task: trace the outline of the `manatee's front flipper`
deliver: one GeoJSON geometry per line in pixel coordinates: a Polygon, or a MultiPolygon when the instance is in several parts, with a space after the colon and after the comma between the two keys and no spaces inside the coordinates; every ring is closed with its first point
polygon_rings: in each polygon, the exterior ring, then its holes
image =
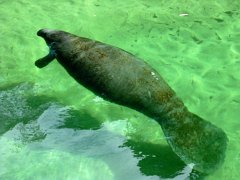
{"type": "Polygon", "coordinates": [[[49,45],[49,50],[50,50],[48,55],[44,56],[46,57],[41,58],[36,61],[35,60],[35,64],[38,68],[42,68],[46,66],[56,58],[56,54],[54,48],[54,43],[53,43],[49,45]]]}

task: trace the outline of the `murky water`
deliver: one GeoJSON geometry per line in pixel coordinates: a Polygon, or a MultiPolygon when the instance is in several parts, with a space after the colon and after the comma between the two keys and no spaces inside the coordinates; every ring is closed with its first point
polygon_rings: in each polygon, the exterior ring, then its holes
{"type": "Polygon", "coordinates": [[[153,179],[229,179],[233,180],[238,179],[240,162],[240,147],[238,141],[240,137],[240,92],[240,45],[239,0],[215,2],[203,1],[199,2],[191,1],[131,1],[74,0],[70,1],[38,1],[20,0],[8,1],[0,0],[0,107],[0,179],[57,179],[116,180],[124,179],[128,180],[153,179]],[[48,28],[65,30],[81,36],[99,40],[122,48],[145,60],[159,72],[176,92],[190,110],[221,128],[225,131],[229,139],[225,162],[218,170],[207,176],[194,171],[183,163],[180,158],[175,155],[167,144],[160,126],[154,121],[133,110],[104,101],[76,83],[56,61],[40,71],[34,65],[34,61],[47,54],[48,50],[43,40],[36,36],[36,32],[42,28],[48,28]]]}

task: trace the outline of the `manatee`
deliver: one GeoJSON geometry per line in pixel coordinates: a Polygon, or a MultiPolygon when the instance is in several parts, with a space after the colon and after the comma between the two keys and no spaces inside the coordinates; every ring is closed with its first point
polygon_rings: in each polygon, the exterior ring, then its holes
{"type": "MultiPolygon", "coordinates": [[[[35,65],[40,68],[44,67],[53,61],[55,58],[76,81],[97,95],[108,101],[133,109],[157,121],[166,136],[166,140],[174,152],[187,164],[194,164],[194,169],[204,173],[209,173],[217,169],[224,161],[228,138],[223,130],[195,114],[190,112],[181,100],[157,71],[141,59],[122,49],[94,40],[77,36],[73,34],[58,30],[42,29],[37,32],[37,35],[43,38],[50,49],[50,53],[46,56],[36,61],[35,65]]],[[[151,129],[146,128],[147,131],[151,131],[151,129]]]]}

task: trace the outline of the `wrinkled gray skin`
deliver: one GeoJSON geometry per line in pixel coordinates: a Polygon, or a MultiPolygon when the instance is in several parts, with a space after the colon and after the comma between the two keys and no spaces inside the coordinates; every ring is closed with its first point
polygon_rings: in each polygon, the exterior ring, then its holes
{"type": "Polygon", "coordinates": [[[195,163],[194,169],[203,172],[208,173],[214,170],[223,162],[227,145],[227,138],[224,132],[219,128],[188,111],[181,100],[176,96],[174,92],[158,73],[144,61],[125,51],[119,48],[89,39],[80,37],[63,31],[44,29],[38,31],[37,35],[43,37],[50,48],[50,53],[46,56],[36,61],[35,65],[41,68],[45,66],[56,58],[57,60],[75,80],[97,95],[107,100],[136,110],[156,120],[161,126],[169,144],[177,155],[186,163],[195,163]]]}

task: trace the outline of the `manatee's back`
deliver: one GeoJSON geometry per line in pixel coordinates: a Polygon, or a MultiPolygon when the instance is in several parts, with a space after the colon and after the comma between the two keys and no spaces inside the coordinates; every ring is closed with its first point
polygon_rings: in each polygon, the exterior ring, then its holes
{"type": "MultiPolygon", "coordinates": [[[[100,42],[78,37],[73,35],[66,41],[57,45],[57,59],[66,69],[71,76],[80,83],[98,95],[110,101],[133,108],[137,110],[144,110],[152,105],[157,96],[161,98],[170,98],[176,94],[173,91],[158,73],[158,72],[142,60],[138,59],[133,55],[119,48],[104,44],[100,42]]],[[[159,99],[157,105],[160,102],[159,99]]]]}

